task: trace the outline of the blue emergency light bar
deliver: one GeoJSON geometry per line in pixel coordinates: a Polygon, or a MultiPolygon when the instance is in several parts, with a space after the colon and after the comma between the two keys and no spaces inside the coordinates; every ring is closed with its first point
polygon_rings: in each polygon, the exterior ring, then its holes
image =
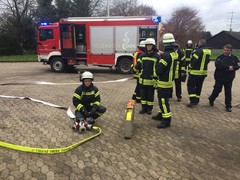
{"type": "Polygon", "coordinates": [[[153,16],[152,21],[156,23],[160,23],[161,21],[161,16],[156,16],[158,17],[154,17],[153,16]]]}
{"type": "Polygon", "coordinates": [[[42,26],[46,26],[50,24],[46,22],[42,22],[41,25],[42,26]]]}

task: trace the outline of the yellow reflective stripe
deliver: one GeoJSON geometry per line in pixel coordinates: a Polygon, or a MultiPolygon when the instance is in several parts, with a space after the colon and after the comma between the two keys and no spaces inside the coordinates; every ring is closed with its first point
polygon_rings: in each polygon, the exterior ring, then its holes
{"type": "Polygon", "coordinates": [[[76,110],[80,110],[83,106],[84,105],[80,104],[76,107],[76,110]]]}
{"type": "Polygon", "coordinates": [[[155,81],[156,80],[143,79],[142,78],[142,83],[141,84],[149,86],[153,86],[153,85],[155,81]]]}
{"type": "Polygon", "coordinates": [[[166,105],[165,100],[164,98],[161,98],[162,106],[163,108],[162,117],[165,118],[171,117],[171,112],[168,112],[166,105]]]}
{"type": "Polygon", "coordinates": [[[99,96],[99,90],[96,94],[95,92],[95,97],[99,96]]]}
{"type": "Polygon", "coordinates": [[[175,62],[173,62],[178,60],[178,53],[176,52],[171,52],[170,55],[172,59],[171,67],[170,70],[169,74],[169,78],[168,82],[172,82],[174,77],[173,78],[174,68],[173,67],[175,62]]]}
{"type": "Polygon", "coordinates": [[[169,65],[168,64],[164,59],[160,59],[160,63],[161,63],[165,66],[169,65]]]}
{"type": "Polygon", "coordinates": [[[142,57],[142,61],[143,60],[156,61],[157,59],[156,58],[146,57],[142,57]]]}
{"type": "Polygon", "coordinates": [[[193,54],[193,58],[194,56],[197,60],[199,57],[197,54],[193,54]]]}
{"type": "Polygon", "coordinates": [[[203,71],[199,70],[191,70],[193,69],[189,70],[190,74],[193,75],[207,75],[207,70],[201,70],[203,71]]]}
{"type": "Polygon", "coordinates": [[[141,100],[141,104],[147,104],[147,101],[145,100],[141,100]]]}
{"type": "Polygon", "coordinates": [[[80,100],[81,100],[81,96],[76,93],[75,92],[73,96],[80,100]]]}
{"type": "Polygon", "coordinates": [[[181,59],[182,62],[185,58],[185,57],[184,55],[181,59]]]}
{"type": "Polygon", "coordinates": [[[207,49],[203,49],[203,55],[201,64],[200,69],[202,72],[204,69],[204,68],[206,61],[206,57],[207,55],[211,55],[211,50],[207,49]]]}
{"type": "Polygon", "coordinates": [[[95,93],[95,91],[92,91],[88,92],[82,92],[82,95],[87,95],[88,96],[96,94],[95,93]]]}
{"type": "Polygon", "coordinates": [[[180,63],[178,60],[177,62],[175,74],[175,79],[179,78],[178,77],[178,74],[180,63]]]}
{"type": "Polygon", "coordinates": [[[172,88],[173,86],[173,80],[172,82],[158,81],[157,86],[163,88],[172,88]]]}
{"type": "Polygon", "coordinates": [[[142,65],[142,59],[140,57],[137,61],[137,63],[141,63],[142,65]]]}
{"type": "Polygon", "coordinates": [[[181,69],[182,71],[186,71],[186,70],[185,66],[182,66],[181,69]]]}
{"type": "Polygon", "coordinates": [[[198,95],[196,95],[196,98],[200,98],[200,96],[198,95]]]}
{"type": "Polygon", "coordinates": [[[97,127],[98,126],[93,126],[94,131],[95,130],[98,130],[98,133],[84,139],[78,142],[66,147],[60,148],[40,148],[32,147],[17,145],[0,141],[0,146],[7,148],[16,150],[26,152],[42,154],[52,154],[63,153],[68,151],[78,146],[83,143],[96,137],[100,135],[102,132],[101,128],[97,127]]]}
{"type": "Polygon", "coordinates": [[[196,94],[189,94],[189,97],[196,97],[196,94]]]}
{"type": "Polygon", "coordinates": [[[171,112],[167,113],[162,113],[162,117],[165,118],[170,118],[171,116],[171,112]]]}
{"type": "Polygon", "coordinates": [[[97,101],[92,104],[94,104],[98,106],[100,105],[100,102],[97,101]]]}
{"type": "Polygon", "coordinates": [[[159,108],[158,112],[161,113],[162,113],[161,109],[159,108]]]}
{"type": "Polygon", "coordinates": [[[147,105],[153,106],[154,104],[154,102],[147,101],[147,105]]]}

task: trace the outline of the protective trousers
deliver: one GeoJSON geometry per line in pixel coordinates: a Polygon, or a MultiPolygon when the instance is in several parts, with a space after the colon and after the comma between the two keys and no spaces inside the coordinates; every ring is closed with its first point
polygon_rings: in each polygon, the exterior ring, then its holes
{"type": "Polygon", "coordinates": [[[174,80],[175,84],[176,97],[179,99],[183,98],[182,97],[181,93],[182,95],[181,83],[181,79],[179,78],[174,80]]]}
{"type": "Polygon", "coordinates": [[[164,124],[169,124],[170,126],[171,120],[171,114],[169,102],[169,98],[171,94],[172,89],[170,88],[158,88],[158,93],[159,109],[160,107],[159,113],[161,110],[162,118],[162,122],[166,123],[164,124]]]}
{"type": "Polygon", "coordinates": [[[224,86],[225,98],[225,107],[228,108],[232,108],[232,103],[231,105],[232,97],[232,84],[233,80],[226,81],[216,80],[215,83],[214,88],[210,97],[209,98],[210,101],[214,101],[218,96],[221,91],[222,91],[222,87],[224,86]]]}
{"type": "Polygon", "coordinates": [[[136,79],[137,82],[134,93],[132,97],[133,100],[141,100],[140,89],[140,87],[139,78],[136,79]]]}
{"type": "Polygon", "coordinates": [[[145,110],[150,110],[150,112],[153,108],[154,98],[154,90],[155,90],[153,86],[141,85],[140,88],[141,99],[142,109],[145,110]]]}
{"type": "Polygon", "coordinates": [[[187,86],[189,98],[191,103],[194,104],[198,104],[200,100],[200,97],[203,83],[206,76],[194,75],[192,75],[190,74],[188,79],[187,86]]]}

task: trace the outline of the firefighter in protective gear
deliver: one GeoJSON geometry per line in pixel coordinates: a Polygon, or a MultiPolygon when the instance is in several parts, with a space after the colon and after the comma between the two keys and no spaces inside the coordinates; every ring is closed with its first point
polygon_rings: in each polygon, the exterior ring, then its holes
{"type": "Polygon", "coordinates": [[[191,60],[192,56],[194,50],[192,40],[188,40],[187,43],[185,50],[184,48],[184,53],[186,62],[186,66],[187,68],[191,60]]]}
{"type": "Polygon", "coordinates": [[[160,55],[158,54],[158,50],[156,47],[156,43],[154,39],[153,38],[150,38],[146,39],[145,44],[146,50],[144,54],[139,58],[135,67],[135,69],[140,70],[141,70],[141,74],[139,80],[140,86],[141,102],[142,108],[140,112],[138,113],[142,114],[146,113],[149,115],[151,115],[153,107],[154,99],[154,86],[156,76],[155,69],[156,62],[160,60],[160,55]]]}
{"type": "Polygon", "coordinates": [[[188,94],[189,95],[190,103],[186,105],[188,106],[186,107],[192,107],[198,104],[200,100],[200,98],[202,87],[204,80],[207,75],[208,71],[208,64],[210,61],[211,50],[206,47],[206,41],[205,39],[201,39],[198,44],[198,49],[195,50],[192,56],[189,66],[189,75],[187,84],[188,94]]]}
{"type": "Polygon", "coordinates": [[[145,48],[145,41],[141,41],[137,47],[138,48],[136,52],[134,53],[133,58],[133,67],[134,77],[137,81],[137,82],[134,93],[132,97],[132,99],[136,101],[138,103],[140,103],[141,102],[140,89],[139,79],[141,70],[137,70],[135,67],[137,63],[137,61],[141,56],[142,55],[144,54],[145,48]]]}
{"type": "MultiPolygon", "coordinates": [[[[175,78],[174,83],[175,81],[175,89],[178,103],[179,102],[181,102],[182,97],[182,93],[181,82],[185,82],[186,76],[186,63],[184,53],[180,48],[180,46],[178,42],[176,42],[176,51],[178,54],[177,66],[176,67],[175,78]]],[[[173,95],[169,96],[172,97],[172,96],[173,95]]]]}
{"type": "Polygon", "coordinates": [[[90,127],[87,125],[92,125],[95,123],[95,119],[96,119],[102,115],[106,110],[106,108],[100,104],[100,96],[98,88],[94,86],[92,82],[94,78],[92,73],[88,71],[85,71],[80,77],[80,81],[82,81],[82,85],[79,86],[75,91],[72,100],[75,107],[75,112],[76,118],[73,127],[74,130],[78,130],[77,127],[79,127],[79,123],[83,125],[83,121],[86,127],[90,127]]]}
{"type": "Polygon", "coordinates": [[[158,114],[157,115],[152,117],[152,119],[160,120],[160,124],[156,127],[161,128],[166,128],[170,126],[171,122],[171,113],[169,101],[169,98],[171,94],[173,86],[173,83],[175,76],[176,69],[178,57],[177,51],[176,53],[175,48],[176,45],[174,36],[170,33],[165,33],[162,38],[162,42],[164,47],[164,52],[165,53],[161,54],[161,58],[156,64],[156,70],[155,70],[158,77],[157,88],[158,92],[159,110],[158,114]]]}

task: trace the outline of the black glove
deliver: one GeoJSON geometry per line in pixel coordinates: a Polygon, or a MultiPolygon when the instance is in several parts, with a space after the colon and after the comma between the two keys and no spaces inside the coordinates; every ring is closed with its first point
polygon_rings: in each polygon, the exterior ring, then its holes
{"type": "Polygon", "coordinates": [[[90,116],[94,114],[95,113],[96,113],[98,106],[94,105],[93,106],[90,112],[89,113],[90,116]]]}
{"type": "Polygon", "coordinates": [[[88,116],[88,112],[85,107],[82,107],[81,112],[84,117],[87,117],[88,116]]]}

